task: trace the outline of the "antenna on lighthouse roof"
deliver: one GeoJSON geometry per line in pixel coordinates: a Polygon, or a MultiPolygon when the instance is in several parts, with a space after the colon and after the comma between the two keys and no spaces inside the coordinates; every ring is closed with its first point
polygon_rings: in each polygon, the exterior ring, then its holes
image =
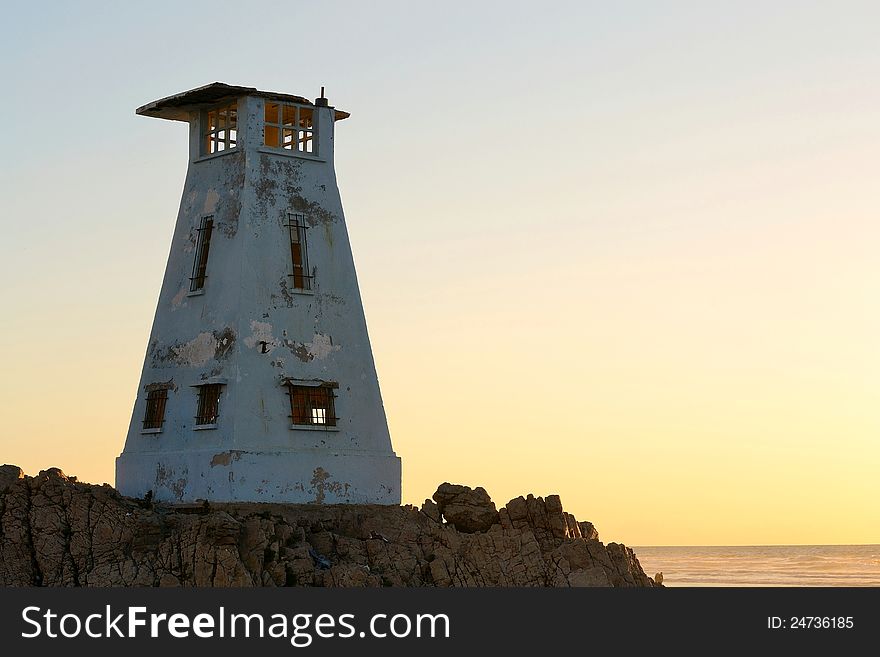
{"type": "Polygon", "coordinates": [[[328,100],[325,96],[325,90],[324,86],[321,86],[321,93],[320,98],[316,99],[315,104],[317,106],[329,106],[328,100]]]}

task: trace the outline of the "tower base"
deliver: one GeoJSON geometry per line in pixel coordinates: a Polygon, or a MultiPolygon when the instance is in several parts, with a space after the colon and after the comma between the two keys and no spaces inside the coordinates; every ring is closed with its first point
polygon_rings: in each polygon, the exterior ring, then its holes
{"type": "Polygon", "coordinates": [[[193,502],[201,499],[219,502],[255,502],[313,504],[369,504],[400,505],[401,460],[393,454],[374,454],[359,452],[298,451],[294,452],[279,451],[211,450],[144,453],[124,453],[116,459],[116,483],[121,494],[131,497],[142,497],[152,489],[154,500],[166,502],[193,502]]]}

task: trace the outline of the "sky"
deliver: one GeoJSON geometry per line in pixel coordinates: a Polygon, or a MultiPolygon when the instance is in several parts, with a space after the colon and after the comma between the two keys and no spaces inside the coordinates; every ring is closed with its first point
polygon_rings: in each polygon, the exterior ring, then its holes
{"type": "Polygon", "coordinates": [[[29,475],[54,465],[84,481],[113,483],[114,459],[123,447],[188,163],[186,125],[134,116],[145,102],[215,81],[316,97],[323,85],[331,103],[353,114],[336,128],[336,167],[392,439],[403,462],[403,502],[419,504],[444,481],[485,487],[499,506],[519,494],[559,494],[567,511],[596,524],[603,540],[639,545],[880,543],[880,226],[877,200],[880,88],[880,5],[874,2],[402,2],[3,2],[0,65],[4,157],[0,161],[0,419],[0,462],[19,464],[29,475]]]}

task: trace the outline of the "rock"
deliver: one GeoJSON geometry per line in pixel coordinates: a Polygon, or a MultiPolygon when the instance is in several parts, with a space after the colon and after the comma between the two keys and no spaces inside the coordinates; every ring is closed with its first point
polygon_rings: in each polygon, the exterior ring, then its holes
{"type": "Polygon", "coordinates": [[[582,521],[577,523],[579,527],[580,533],[581,536],[586,539],[590,539],[599,540],[599,535],[597,531],[592,523],[587,521],[582,521]]]}
{"type": "Polygon", "coordinates": [[[606,551],[612,562],[614,569],[611,579],[612,585],[617,587],[624,586],[653,586],[654,582],[643,571],[632,549],[620,544],[612,542],[606,546],[606,551]]]}
{"type": "Polygon", "coordinates": [[[313,547],[309,552],[317,567],[326,570],[331,568],[331,564],[330,560],[325,557],[317,552],[313,547]]]}
{"type": "Polygon", "coordinates": [[[68,481],[69,479],[61,469],[56,467],[53,467],[39,472],[38,478],[55,478],[60,479],[64,481],[68,481]]]}
{"type": "Polygon", "coordinates": [[[421,512],[423,513],[434,521],[439,523],[441,521],[441,517],[439,509],[437,505],[431,499],[426,499],[423,504],[421,508],[421,512]]]}
{"type": "Polygon", "coordinates": [[[571,587],[610,587],[612,586],[604,569],[598,566],[593,566],[585,569],[572,572],[568,575],[568,582],[571,587]]]}
{"type": "Polygon", "coordinates": [[[457,530],[466,533],[471,533],[487,531],[492,525],[500,522],[500,517],[493,502],[486,491],[481,486],[474,489],[466,486],[447,483],[442,483],[432,497],[437,503],[438,510],[449,524],[453,525],[457,530]]]}
{"type": "Polygon", "coordinates": [[[0,493],[5,493],[7,489],[15,483],[24,478],[24,473],[20,467],[12,465],[4,465],[0,467],[0,493]]]}
{"type": "Polygon", "coordinates": [[[498,511],[484,489],[445,484],[419,509],[407,506],[251,504],[169,505],[122,497],[111,487],[85,484],[53,467],[29,478],[16,465],[0,466],[0,586],[161,586],[165,587],[340,586],[460,587],[465,586],[653,586],[661,584],[646,576],[632,550],[621,544],[602,545],[593,526],[566,513],[558,496],[516,498],[498,511]]]}

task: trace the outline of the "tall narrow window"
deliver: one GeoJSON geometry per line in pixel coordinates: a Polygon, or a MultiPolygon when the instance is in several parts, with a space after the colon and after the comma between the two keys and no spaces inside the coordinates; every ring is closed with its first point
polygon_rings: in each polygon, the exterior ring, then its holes
{"type": "Polygon", "coordinates": [[[287,226],[289,230],[292,265],[292,273],[293,285],[294,289],[312,290],[312,279],[308,259],[305,218],[303,214],[288,213],[288,222],[287,226]]]}
{"type": "Polygon", "coordinates": [[[291,414],[292,425],[310,425],[322,427],[334,427],[337,423],[334,400],[333,384],[314,386],[295,385],[292,381],[287,383],[290,398],[291,414]]]}
{"type": "Polygon", "coordinates": [[[264,135],[264,142],[266,146],[304,153],[317,154],[315,143],[314,108],[310,107],[266,101],[265,106],[264,135]]]}
{"type": "Polygon", "coordinates": [[[195,418],[195,422],[196,426],[205,426],[216,425],[219,415],[220,396],[222,391],[222,384],[206,384],[198,386],[198,399],[197,414],[195,418]]]}
{"type": "Polygon", "coordinates": [[[210,243],[213,227],[213,216],[204,216],[201,220],[196,242],[196,247],[194,264],[190,292],[196,292],[204,288],[207,275],[206,273],[210,243]]]}
{"type": "Polygon", "coordinates": [[[146,408],[143,424],[143,430],[161,430],[163,426],[164,420],[167,397],[167,388],[153,389],[147,393],[146,408]]]}
{"type": "Polygon", "coordinates": [[[205,122],[204,137],[204,154],[211,154],[228,150],[235,147],[237,143],[237,104],[234,102],[203,113],[205,122]]]}

